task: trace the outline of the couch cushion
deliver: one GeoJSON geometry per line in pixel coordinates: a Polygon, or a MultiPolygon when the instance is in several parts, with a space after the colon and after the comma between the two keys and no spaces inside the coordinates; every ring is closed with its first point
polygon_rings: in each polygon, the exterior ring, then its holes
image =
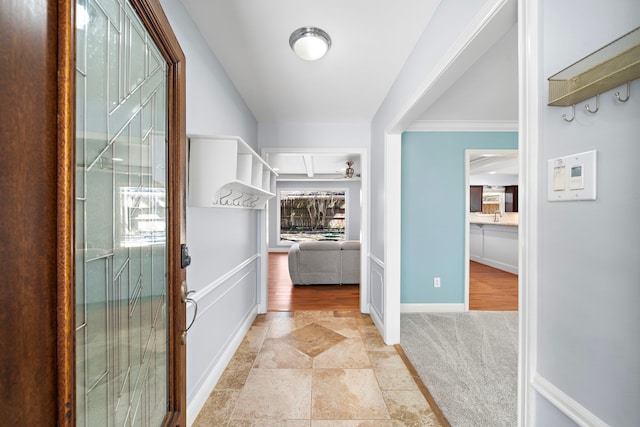
{"type": "Polygon", "coordinates": [[[300,251],[306,250],[323,251],[340,250],[340,242],[336,241],[305,241],[298,244],[300,251]]]}
{"type": "Polygon", "coordinates": [[[311,250],[307,249],[298,251],[298,275],[300,284],[339,284],[341,276],[341,251],[336,249],[330,250],[311,250]]]}
{"type": "Polygon", "coordinates": [[[342,250],[360,250],[360,241],[343,241],[339,243],[342,250]]]}
{"type": "Polygon", "coordinates": [[[294,243],[289,251],[289,269],[293,284],[358,284],[360,280],[360,241],[307,241],[294,243]]]}

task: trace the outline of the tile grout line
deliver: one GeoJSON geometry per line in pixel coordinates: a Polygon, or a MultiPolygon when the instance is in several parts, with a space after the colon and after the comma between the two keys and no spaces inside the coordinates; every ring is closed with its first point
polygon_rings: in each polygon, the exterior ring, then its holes
{"type": "MultiPolygon", "coordinates": [[[[384,397],[385,394],[380,383],[372,356],[382,350],[369,347],[366,325],[355,322],[353,328],[358,334],[353,337],[360,342],[366,353],[366,357],[368,361],[369,369],[373,375],[379,390],[383,397],[384,409],[386,416],[384,420],[392,421],[389,405],[387,401],[384,397]]],[[[424,385],[417,375],[417,373],[404,354],[403,349],[399,346],[387,346],[391,347],[388,351],[395,351],[400,357],[410,376],[418,387],[427,402],[437,421],[444,427],[450,427],[450,425],[446,420],[426,389],[424,385]]],[[[267,323],[253,326],[267,327],[265,333],[261,335],[260,340],[255,344],[258,344],[247,377],[257,369],[256,366],[258,362],[260,354],[267,340],[275,326],[273,319],[267,323]]],[[[314,419],[314,386],[317,378],[315,374],[318,369],[340,369],[338,368],[318,368],[316,365],[315,357],[311,357],[312,361],[311,368],[311,373],[309,405],[309,417],[298,421],[309,421],[309,426],[313,425],[314,419]]],[[[238,391],[238,395],[231,411],[224,425],[229,426],[233,424],[235,414],[238,410],[240,402],[239,398],[246,386],[246,378],[245,383],[238,391]]],[[[346,367],[340,368],[346,370],[353,369],[362,369],[364,368],[346,367]]],[[[350,334],[344,338],[350,340],[350,334]]],[[[333,318],[337,318],[334,312],[333,318]]],[[[343,334],[341,333],[334,330],[335,333],[343,334]]],[[[258,421],[254,418],[253,422],[258,421]]]]}

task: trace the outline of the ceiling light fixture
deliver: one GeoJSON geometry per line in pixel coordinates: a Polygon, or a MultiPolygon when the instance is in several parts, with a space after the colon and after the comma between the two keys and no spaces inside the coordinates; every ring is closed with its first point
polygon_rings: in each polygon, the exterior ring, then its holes
{"type": "Polygon", "coordinates": [[[327,52],[331,46],[331,39],[325,31],[315,27],[303,27],[294,31],[289,38],[289,43],[293,51],[302,59],[309,61],[314,61],[323,57],[327,52]]]}

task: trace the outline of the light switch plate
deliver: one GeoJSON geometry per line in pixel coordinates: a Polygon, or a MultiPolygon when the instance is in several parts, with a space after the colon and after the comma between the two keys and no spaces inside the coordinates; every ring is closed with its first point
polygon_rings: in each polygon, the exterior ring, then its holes
{"type": "Polygon", "coordinates": [[[596,200],[597,155],[596,150],[589,151],[548,160],[548,201],[569,201],[596,200]]]}

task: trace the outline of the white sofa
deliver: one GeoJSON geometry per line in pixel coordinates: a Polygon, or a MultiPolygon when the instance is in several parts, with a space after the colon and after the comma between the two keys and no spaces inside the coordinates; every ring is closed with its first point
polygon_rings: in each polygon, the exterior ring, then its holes
{"type": "Polygon", "coordinates": [[[290,276],[294,285],[344,284],[360,284],[360,241],[307,241],[293,244],[288,253],[288,264],[290,276]]]}

